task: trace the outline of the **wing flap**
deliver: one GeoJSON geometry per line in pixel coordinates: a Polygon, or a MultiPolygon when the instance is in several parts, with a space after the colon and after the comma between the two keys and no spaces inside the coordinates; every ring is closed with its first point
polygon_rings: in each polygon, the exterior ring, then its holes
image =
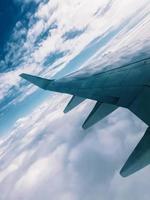
{"type": "Polygon", "coordinates": [[[76,96],[73,96],[69,102],[64,110],[64,113],[66,113],[72,110],[73,109],[85,100],[85,98],[80,97],[76,96]]]}
{"type": "Polygon", "coordinates": [[[91,112],[88,117],[84,123],[82,127],[85,129],[89,128],[90,127],[96,123],[104,118],[118,108],[116,105],[113,105],[105,103],[97,102],[94,108],[91,112]]]}
{"type": "Polygon", "coordinates": [[[130,175],[143,168],[149,164],[150,164],[150,127],[149,127],[146,132],[145,134],[134,150],[121,170],[120,173],[123,177],[126,177],[130,175]]]}

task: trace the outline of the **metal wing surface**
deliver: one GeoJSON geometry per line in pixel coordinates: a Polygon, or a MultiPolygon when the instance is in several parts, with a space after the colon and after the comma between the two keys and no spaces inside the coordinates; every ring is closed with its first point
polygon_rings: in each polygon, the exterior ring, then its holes
{"type": "MultiPolygon", "coordinates": [[[[135,114],[149,126],[150,126],[150,58],[142,60],[121,67],[100,72],[95,74],[85,73],[80,74],[78,73],[74,73],[63,78],[56,80],[50,80],[39,77],[26,74],[21,74],[20,76],[25,79],[43,89],[57,92],[66,93],[73,95],[73,97],[67,106],[64,112],[68,112],[78,105],[87,98],[89,99],[96,100],[97,102],[94,108],[91,112],[88,117],[83,124],[83,128],[85,129],[90,127],[102,119],[115,110],[119,107],[123,107],[127,108],[135,114]]],[[[150,132],[148,128],[144,136],[135,149],[129,158],[120,172],[122,176],[128,176],[141,169],[150,163],[150,132]]]]}

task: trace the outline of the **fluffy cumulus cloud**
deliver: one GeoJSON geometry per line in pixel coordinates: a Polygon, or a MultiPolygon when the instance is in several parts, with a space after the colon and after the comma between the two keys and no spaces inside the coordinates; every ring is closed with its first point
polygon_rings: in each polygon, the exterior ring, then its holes
{"type": "MultiPolygon", "coordinates": [[[[74,110],[67,114],[62,112],[69,98],[67,95],[52,94],[48,97],[25,116],[17,119],[10,132],[6,135],[0,138],[0,200],[36,200],[78,200],[82,199],[93,200],[101,199],[108,200],[126,200],[148,200],[150,195],[149,188],[150,168],[148,167],[127,178],[122,178],[118,173],[129,155],[142,136],[146,126],[136,117],[127,110],[121,108],[116,111],[93,127],[87,130],[81,128],[84,121],[93,106],[95,102],[87,100],[74,110]]],[[[2,114],[7,111],[8,106],[19,105],[19,103],[36,92],[37,88],[27,84],[27,83],[19,78],[19,74],[24,72],[35,74],[47,77],[60,76],[80,68],[87,70],[91,73],[104,67],[115,67],[131,61],[147,57],[150,48],[149,37],[150,22],[149,21],[150,5],[149,0],[142,1],[138,0],[127,1],[111,0],[106,1],[104,0],[83,1],[79,0],[51,0],[49,1],[35,1],[39,4],[34,12],[27,12],[24,20],[19,20],[16,24],[10,37],[5,47],[5,56],[0,62],[0,103],[2,114]]],[[[31,0],[26,0],[26,3],[31,2],[31,0]]]]}
{"type": "Polygon", "coordinates": [[[94,127],[86,131],[82,130],[81,126],[87,114],[92,108],[94,103],[88,100],[71,112],[65,115],[62,111],[69,97],[65,95],[53,95],[32,112],[30,115],[17,121],[11,133],[6,138],[1,138],[0,145],[0,149],[1,153],[0,158],[1,169],[0,176],[0,182],[1,200],[10,200],[27,199],[32,200],[36,199],[40,200],[44,199],[46,200],[50,199],[65,200],[69,199],[78,200],[85,198],[91,200],[96,200],[97,198],[118,200],[120,199],[143,199],[148,200],[149,192],[148,188],[149,182],[149,168],[143,170],[132,176],[125,179],[119,175],[119,171],[124,162],[142,135],[142,133],[146,128],[144,124],[128,111],[124,109],[120,109],[112,114],[94,127]]]}

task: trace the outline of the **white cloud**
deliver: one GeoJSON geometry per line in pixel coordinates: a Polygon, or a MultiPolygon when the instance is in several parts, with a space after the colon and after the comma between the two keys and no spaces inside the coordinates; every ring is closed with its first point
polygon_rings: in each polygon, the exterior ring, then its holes
{"type": "MultiPolygon", "coordinates": [[[[119,174],[119,170],[131,152],[134,145],[136,145],[146,127],[144,124],[128,111],[124,109],[120,109],[112,114],[94,127],[86,131],[82,130],[81,126],[92,105],[91,101],[87,101],[71,112],[65,115],[62,112],[68,98],[66,95],[55,95],[48,99],[31,113],[28,117],[18,120],[11,133],[1,141],[0,145],[1,155],[0,160],[1,164],[1,174],[0,191],[2,191],[1,200],[16,200],[21,198],[31,200],[35,199],[39,200],[43,199],[47,200],[50,198],[60,200],[70,198],[76,200],[85,198],[89,200],[95,200],[98,198],[119,200],[122,195],[122,199],[130,198],[131,187],[133,193],[132,200],[140,200],[143,195],[143,190],[142,185],[148,186],[149,168],[145,169],[126,179],[122,178],[119,174]],[[139,191],[137,196],[135,191],[138,186],[139,191]]],[[[149,190],[144,190],[145,194],[145,200],[148,200],[149,190]]]]}
{"type": "MultiPolygon", "coordinates": [[[[149,14],[149,1],[123,1],[121,2],[117,0],[112,2],[106,1],[94,0],[91,5],[91,0],[85,1],[87,2],[77,0],[75,1],[63,1],[59,0],[55,1],[51,0],[46,3],[41,2],[35,14],[30,15],[30,25],[27,31],[21,22],[17,22],[14,32],[14,36],[12,36],[11,41],[8,45],[10,46],[7,57],[7,62],[11,60],[14,64],[18,61],[21,60],[17,67],[17,68],[21,68],[14,73],[11,70],[12,75],[10,84],[8,81],[8,76],[4,74],[1,75],[0,79],[2,83],[1,88],[1,93],[0,97],[3,98],[13,85],[18,85],[21,79],[17,77],[20,72],[26,72],[36,74],[40,71],[40,75],[44,74],[48,77],[65,67],[66,64],[83,50],[88,43],[98,36],[102,36],[103,33],[109,34],[111,29],[116,29],[129,18],[130,20],[120,32],[116,32],[115,36],[103,46],[99,46],[99,50],[95,59],[93,57],[89,64],[93,66],[93,60],[99,65],[103,63],[102,61],[110,60],[111,64],[117,60],[122,59],[123,55],[125,57],[131,58],[133,54],[145,47],[145,45],[149,46],[149,20],[148,22],[149,14]],[[64,52],[69,51],[69,53],[46,69],[43,66],[44,59],[51,53],[55,52],[60,51],[64,52]],[[71,30],[76,29],[85,29],[83,28],[88,27],[82,35],[71,40],[63,41],[62,35],[71,30]],[[40,42],[36,44],[34,43],[43,32],[47,31],[47,30],[53,22],[56,22],[58,28],[50,30],[48,36],[45,38],[41,38],[40,42]],[[110,2],[111,4],[108,10],[101,15],[98,16],[94,15],[98,9],[106,10],[105,9],[110,2]],[[21,37],[21,32],[26,35],[26,39],[20,45],[21,37]],[[65,63],[63,65],[53,71],[52,68],[61,63],[65,63]],[[19,40],[19,45],[13,41],[17,36],[19,40]],[[36,66],[33,68],[31,67],[31,63],[36,66]],[[18,30],[18,24],[22,28],[18,30]],[[13,58],[9,56],[12,55],[13,50],[13,58]],[[147,12],[147,16],[144,16],[147,12]],[[128,53],[126,50],[128,47],[128,53]]],[[[20,94],[20,100],[23,99],[20,94]]],[[[8,63],[3,63],[4,65],[8,63]]]]}

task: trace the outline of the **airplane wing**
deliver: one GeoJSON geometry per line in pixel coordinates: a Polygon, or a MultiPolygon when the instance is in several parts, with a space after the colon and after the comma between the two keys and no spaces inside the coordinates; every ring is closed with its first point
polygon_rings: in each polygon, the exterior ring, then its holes
{"type": "MultiPolygon", "coordinates": [[[[88,128],[102,119],[115,110],[119,107],[124,107],[129,109],[135,114],[149,126],[150,126],[150,108],[149,104],[150,100],[150,59],[146,59],[127,65],[117,68],[105,71],[95,74],[91,75],[85,74],[72,74],[63,78],[56,80],[50,80],[26,74],[21,74],[20,76],[25,79],[43,89],[57,92],[66,93],[73,95],[73,97],[67,106],[64,112],[68,112],[87,98],[89,99],[96,100],[97,102],[94,108],[84,123],[83,126],[84,129],[88,128]]],[[[150,145],[149,128],[146,134],[137,147],[127,162],[124,166],[121,171],[121,176],[127,176],[144,167],[149,164],[150,156],[150,150],[148,142],[150,145]]]]}

